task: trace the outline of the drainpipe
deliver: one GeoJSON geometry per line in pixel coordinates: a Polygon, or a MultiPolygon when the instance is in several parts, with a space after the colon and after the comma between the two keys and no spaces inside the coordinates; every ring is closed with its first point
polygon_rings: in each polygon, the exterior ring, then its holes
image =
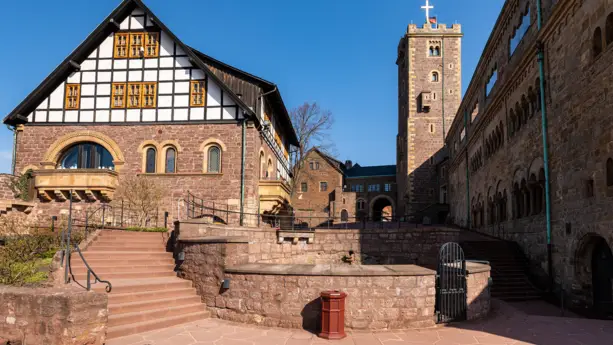
{"type": "Polygon", "coordinates": [[[240,199],[240,225],[243,226],[244,220],[244,211],[245,189],[245,179],[246,147],[246,119],[241,122],[242,137],[241,135],[241,176],[240,199]]]}
{"type": "Polygon", "coordinates": [[[442,93],[441,99],[442,101],[442,127],[443,145],[445,142],[445,62],[444,41],[444,37],[443,35],[441,42],[442,65],[441,75],[442,93]]]}
{"type": "MultiPolygon", "coordinates": [[[[469,185],[470,187],[469,176],[469,165],[468,148],[467,146],[465,151],[466,173],[466,179],[467,211],[467,228],[470,229],[471,219],[470,206],[471,208],[470,201],[470,192],[469,185]]],[[[467,135],[468,137],[467,122],[467,113],[468,112],[464,111],[464,121],[465,137],[468,142],[467,135]]]]}
{"type": "MultiPolygon", "coordinates": [[[[543,157],[545,180],[546,223],[547,254],[548,266],[548,273],[552,286],[554,281],[553,274],[552,254],[551,231],[551,213],[550,190],[550,177],[548,153],[547,130],[547,117],[545,99],[545,84],[544,61],[544,51],[542,42],[537,42],[538,46],[538,53],[537,57],[539,69],[541,114],[542,124],[543,157]]],[[[537,10],[537,19],[538,31],[540,32],[542,28],[542,17],[541,0],[536,0],[537,10]]]]}
{"type": "Polygon", "coordinates": [[[7,125],[8,129],[13,132],[13,140],[12,157],[11,172],[14,176],[15,175],[16,155],[17,134],[16,126],[7,125]]]}

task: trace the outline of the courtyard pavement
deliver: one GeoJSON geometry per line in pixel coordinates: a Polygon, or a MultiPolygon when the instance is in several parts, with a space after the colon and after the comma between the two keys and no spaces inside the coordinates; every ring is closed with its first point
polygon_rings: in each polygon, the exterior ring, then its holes
{"type": "Polygon", "coordinates": [[[347,332],[347,338],[339,341],[329,341],[321,339],[306,331],[245,325],[217,319],[208,319],[156,331],[109,340],[105,345],[269,345],[304,345],[308,344],[371,345],[392,345],[396,344],[419,345],[522,345],[526,344],[543,345],[604,345],[613,344],[613,321],[595,320],[565,317],[529,315],[519,309],[503,302],[493,301],[492,313],[488,319],[479,321],[451,324],[447,326],[418,330],[367,332],[347,332]]]}

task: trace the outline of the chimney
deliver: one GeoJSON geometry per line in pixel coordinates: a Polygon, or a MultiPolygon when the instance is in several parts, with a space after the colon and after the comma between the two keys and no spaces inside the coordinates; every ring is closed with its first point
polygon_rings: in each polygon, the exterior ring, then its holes
{"type": "Polygon", "coordinates": [[[345,165],[346,169],[351,169],[353,165],[351,160],[346,160],[345,165]]]}

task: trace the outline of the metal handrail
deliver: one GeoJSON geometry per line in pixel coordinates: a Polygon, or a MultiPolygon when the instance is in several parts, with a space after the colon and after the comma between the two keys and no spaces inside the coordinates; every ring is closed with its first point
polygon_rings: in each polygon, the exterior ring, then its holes
{"type": "Polygon", "coordinates": [[[263,222],[277,228],[287,231],[323,229],[355,229],[359,228],[364,229],[368,223],[373,222],[380,224],[390,224],[387,227],[393,228],[395,224],[399,229],[401,224],[413,224],[408,217],[383,217],[386,221],[379,220],[380,217],[374,218],[356,215],[348,215],[347,220],[342,217],[328,216],[296,216],[293,211],[289,215],[255,213],[233,210],[227,204],[217,201],[208,200],[198,197],[188,190],[186,197],[182,200],[185,204],[185,215],[187,219],[197,219],[207,217],[211,217],[215,220],[220,220],[227,225],[230,224],[230,215],[234,215],[241,216],[236,219],[243,219],[247,216],[255,217],[251,219],[257,220],[257,227],[263,222]],[[225,206],[225,209],[218,208],[218,205],[225,206]],[[314,222],[318,225],[308,225],[314,222]]]}
{"type": "Polygon", "coordinates": [[[104,288],[107,293],[110,293],[112,289],[112,285],[109,281],[105,280],[101,280],[98,276],[91,268],[87,262],[80,249],[78,245],[75,245],[75,248],[81,258],[87,269],[87,288],[86,286],[87,291],[91,291],[91,275],[93,275],[95,279],[94,284],[98,282],[104,283],[108,285],[104,288]]]}

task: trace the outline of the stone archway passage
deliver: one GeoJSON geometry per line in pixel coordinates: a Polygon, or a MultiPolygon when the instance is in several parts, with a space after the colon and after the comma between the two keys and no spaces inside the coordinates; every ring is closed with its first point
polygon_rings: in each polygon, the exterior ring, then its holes
{"type": "Polygon", "coordinates": [[[371,214],[372,216],[372,221],[391,221],[393,218],[393,206],[391,200],[385,197],[376,198],[372,204],[371,214]]]}
{"type": "Polygon", "coordinates": [[[343,222],[347,222],[349,217],[348,212],[347,210],[343,209],[341,212],[341,221],[343,222]]]}

